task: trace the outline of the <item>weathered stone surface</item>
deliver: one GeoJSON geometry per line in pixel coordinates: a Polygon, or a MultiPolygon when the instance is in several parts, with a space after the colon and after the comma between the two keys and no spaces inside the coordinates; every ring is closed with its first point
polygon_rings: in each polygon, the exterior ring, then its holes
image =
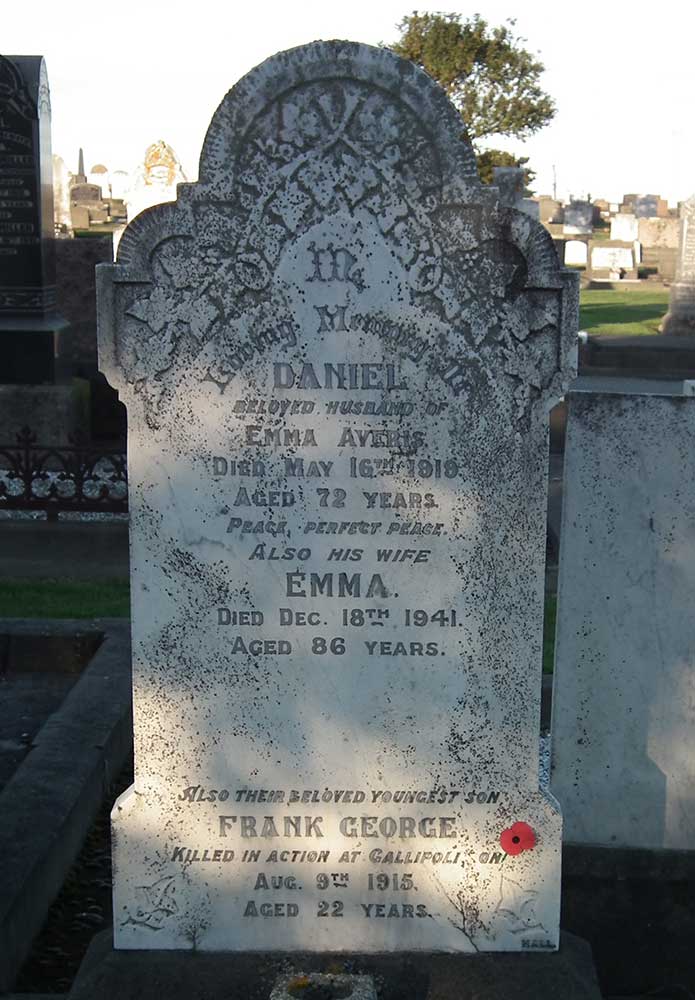
{"type": "Polygon", "coordinates": [[[507,207],[516,209],[528,215],[532,218],[538,220],[540,216],[539,205],[537,201],[524,197],[525,187],[525,172],[523,168],[517,167],[493,167],[493,184],[498,188],[500,203],[507,207]]]}
{"type": "Polygon", "coordinates": [[[628,238],[639,240],[643,247],[650,249],[655,248],[678,249],[679,243],[680,221],[676,218],[639,218],[638,223],[638,230],[636,236],[628,238]]]}
{"type": "Polygon", "coordinates": [[[668,335],[685,336],[695,335],[695,194],[681,205],[680,218],[681,228],[676,280],[670,287],[670,295],[669,310],[661,326],[661,332],[668,335]]]}
{"type": "Polygon", "coordinates": [[[525,170],[521,167],[505,167],[495,166],[493,170],[493,183],[498,188],[500,200],[506,206],[513,207],[523,200],[525,188],[525,170]]]}
{"type": "Polygon", "coordinates": [[[540,224],[501,204],[478,181],[472,148],[460,139],[460,119],[439,88],[420,70],[385,50],[331,41],[278,54],[248,75],[223,100],[206,135],[198,184],[179,186],[179,201],[143,213],[123,235],[116,267],[99,266],[100,364],[128,407],[133,614],[136,780],[114,809],[115,939],[118,949],[460,951],[556,948],[558,942],[560,817],[557,804],[538,789],[538,740],[545,535],[548,411],[574,371],[578,280],[560,269],[550,238],[540,224]]]}
{"type": "Polygon", "coordinates": [[[692,610],[695,558],[695,504],[691,489],[695,471],[695,401],[692,397],[570,393],[565,459],[565,491],[558,598],[558,618],[552,716],[552,789],[563,806],[566,841],[632,847],[692,848],[695,838],[695,757],[693,737],[695,718],[695,630],[692,610]]]}

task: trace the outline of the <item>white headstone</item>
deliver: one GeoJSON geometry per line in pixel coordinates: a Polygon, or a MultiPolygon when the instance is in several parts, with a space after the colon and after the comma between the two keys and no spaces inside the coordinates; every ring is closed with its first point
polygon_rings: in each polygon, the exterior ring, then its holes
{"type": "Polygon", "coordinates": [[[147,147],[143,162],[133,173],[126,197],[129,222],[144,210],[155,205],[176,200],[177,185],[187,180],[177,156],[172,147],[161,139],[147,147]]]}
{"type": "Polygon", "coordinates": [[[565,264],[576,266],[587,265],[588,255],[587,242],[576,240],[567,240],[565,243],[565,264]]]}
{"type": "Polygon", "coordinates": [[[552,789],[562,804],[566,841],[638,848],[692,849],[695,838],[695,619],[691,609],[695,585],[695,498],[691,487],[695,477],[695,399],[679,396],[584,394],[570,393],[565,460],[565,492],[562,532],[552,718],[552,789]]]}
{"type": "Polygon", "coordinates": [[[669,310],[662,325],[662,332],[671,335],[695,336],[695,194],[682,204],[680,210],[680,236],[676,277],[670,288],[669,310]]]}
{"type": "Polygon", "coordinates": [[[591,266],[592,270],[597,270],[604,269],[614,271],[620,271],[620,269],[629,270],[635,268],[635,253],[634,248],[628,247],[594,246],[591,253],[591,266]]]}
{"type": "Polygon", "coordinates": [[[55,226],[65,233],[69,233],[72,228],[70,210],[70,181],[67,167],[62,157],[53,154],[52,158],[54,213],[55,226]]]}
{"type": "Polygon", "coordinates": [[[639,222],[636,216],[625,214],[618,214],[611,219],[610,239],[618,241],[632,242],[638,238],[639,222]]]}
{"type": "Polygon", "coordinates": [[[112,198],[126,200],[130,186],[130,176],[125,170],[114,170],[110,176],[112,198]]]}
{"type": "Polygon", "coordinates": [[[502,951],[558,947],[561,820],[558,805],[537,786],[549,410],[574,372],[578,297],[576,276],[560,270],[551,238],[539,223],[497,202],[495,190],[480,185],[472,148],[461,139],[460,116],[429,76],[387,50],[329,41],[281,53],[254,70],[225,97],[207,132],[197,184],[179,187],[179,200],[137,218],[122,237],[117,265],[99,268],[100,364],[128,407],[136,783],[114,807],[115,941],[118,948],[502,951]]]}

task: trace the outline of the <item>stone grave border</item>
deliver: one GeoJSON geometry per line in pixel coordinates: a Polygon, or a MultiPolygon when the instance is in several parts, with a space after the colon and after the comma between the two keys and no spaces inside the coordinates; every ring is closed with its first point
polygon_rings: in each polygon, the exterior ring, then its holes
{"type": "Polygon", "coordinates": [[[109,929],[96,933],[66,1000],[93,1000],[98,997],[122,1000],[159,1000],[163,997],[184,997],[188,1000],[267,1000],[279,975],[308,975],[349,968],[348,976],[372,976],[381,1000],[471,1000],[475,998],[517,1000],[556,1000],[601,1000],[589,945],[572,934],[561,931],[559,953],[451,953],[431,951],[390,953],[330,952],[199,952],[175,950],[114,950],[109,929]]]}
{"type": "Polygon", "coordinates": [[[130,623],[128,619],[61,620],[31,619],[0,619],[0,634],[37,638],[36,656],[53,656],[50,639],[95,633],[103,639],[58,710],[48,718],[32,742],[31,750],[0,794],[0,856],[4,861],[0,884],[0,994],[10,989],[35,937],[78,854],[104,798],[105,791],[124,766],[132,746],[130,623]]]}

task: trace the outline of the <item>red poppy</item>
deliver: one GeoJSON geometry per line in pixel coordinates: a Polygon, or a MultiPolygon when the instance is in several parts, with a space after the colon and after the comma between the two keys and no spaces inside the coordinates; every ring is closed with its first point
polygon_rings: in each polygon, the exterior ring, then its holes
{"type": "Polygon", "coordinates": [[[536,843],[536,838],[533,830],[526,822],[516,822],[509,828],[504,830],[500,836],[500,845],[505,852],[510,855],[517,855],[526,850],[530,850],[534,848],[536,843]]]}

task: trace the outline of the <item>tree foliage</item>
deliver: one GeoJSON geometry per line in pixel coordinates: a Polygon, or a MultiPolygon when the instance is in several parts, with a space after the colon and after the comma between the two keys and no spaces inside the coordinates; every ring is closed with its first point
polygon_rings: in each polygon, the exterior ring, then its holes
{"type": "Polygon", "coordinates": [[[540,87],[539,78],[545,66],[523,47],[524,40],[515,36],[513,19],[499,27],[491,27],[477,14],[463,21],[460,14],[422,13],[415,11],[397,25],[402,37],[390,48],[398,54],[415,62],[441,84],[461,114],[469,137],[474,144],[486,136],[497,135],[524,139],[535,133],[551,120],[555,112],[554,100],[540,87]]]}

